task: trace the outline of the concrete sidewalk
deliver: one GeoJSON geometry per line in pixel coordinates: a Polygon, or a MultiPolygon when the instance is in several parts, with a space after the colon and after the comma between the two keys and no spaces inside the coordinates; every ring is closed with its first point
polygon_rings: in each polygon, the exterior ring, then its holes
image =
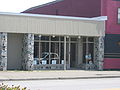
{"type": "Polygon", "coordinates": [[[9,80],[13,81],[28,80],[49,80],[64,79],[83,79],[98,78],[120,78],[120,71],[92,71],[76,70],[68,70],[66,71],[62,70],[60,71],[0,71],[0,81],[11,81],[9,80]]]}

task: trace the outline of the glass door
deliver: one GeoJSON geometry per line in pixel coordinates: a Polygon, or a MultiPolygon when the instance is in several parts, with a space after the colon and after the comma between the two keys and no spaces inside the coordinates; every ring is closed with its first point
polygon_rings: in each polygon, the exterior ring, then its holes
{"type": "Polygon", "coordinates": [[[94,64],[94,38],[92,37],[84,37],[82,38],[83,44],[83,64],[85,64],[86,68],[85,66],[86,69],[91,68],[90,65],[94,64]]]}

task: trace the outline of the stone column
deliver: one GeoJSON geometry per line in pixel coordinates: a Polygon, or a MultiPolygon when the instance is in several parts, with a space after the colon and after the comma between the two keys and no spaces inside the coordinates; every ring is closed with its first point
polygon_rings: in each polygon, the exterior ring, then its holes
{"type": "Polygon", "coordinates": [[[23,59],[22,63],[24,71],[25,70],[33,70],[33,66],[34,54],[34,34],[24,34],[23,43],[23,59]]]}
{"type": "Polygon", "coordinates": [[[2,71],[7,70],[7,33],[4,33],[0,32],[0,70],[4,70],[2,71]]]}
{"type": "Polygon", "coordinates": [[[96,67],[96,69],[99,70],[103,70],[103,66],[104,54],[104,36],[100,36],[102,37],[96,37],[95,40],[95,54],[94,52],[95,56],[95,62],[94,60],[96,67]]]}

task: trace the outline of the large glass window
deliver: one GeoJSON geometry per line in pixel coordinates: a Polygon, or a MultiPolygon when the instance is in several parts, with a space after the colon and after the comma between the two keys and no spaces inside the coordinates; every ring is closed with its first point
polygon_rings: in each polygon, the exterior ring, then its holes
{"type": "Polygon", "coordinates": [[[34,52],[34,57],[37,62],[37,64],[64,64],[64,37],[60,36],[47,36],[35,35],[35,39],[34,52]]]}
{"type": "Polygon", "coordinates": [[[118,22],[120,25],[120,8],[118,8],[118,22]]]}
{"type": "Polygon", "coordinates": [[[78,57],[78,52],[77,54],[78,50],[77,49],[78,45],[77,47],[78,43],[78,37],[73,36],[69,37],[71,36],[63,37],[65,36],[47,36],[35,35],[35,38],[34,43],[35,41],[34,50],[34,59],[36,67],[38,65],[42,67],[43,66],[55,66],[57,65],[57,67],[59,66],[63,66],[63,64],[65,65],[65,62],[69,68],[72,67],[74,68],[76,66],[78,57]],[[65,51],[65,47],[66,48],[66,53],[65,55],[64,49],[65,51]],[[65,60],[63,59],[66,59],[66,62],[63,61],[65,60]],[[65,42],[66,42],[66,47],[65,46],[65,42]],[[66,41],[63,40],[65,40],[65,39],[66,38],[66,41]],[[55,65],[53,65],[53,64],[57,64],[55,65]]]}
{"type": "Polygon", "coordinates": [[[39,42],[35,42],[34,45],[34,58],[39,58],[39,42]]]}
{"type": "Polygon", "coordinates": [[[49,36],[41,36],[41,41],[49,41],[49,36]]]}

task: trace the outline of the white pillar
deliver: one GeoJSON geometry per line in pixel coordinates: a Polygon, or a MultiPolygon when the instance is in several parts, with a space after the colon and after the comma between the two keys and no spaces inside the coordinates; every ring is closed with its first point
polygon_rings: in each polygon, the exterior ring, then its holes
{"type": "Polygon", "coordinates": [[[70,69],[70,57],[71,49],[70,51],[71,47],[71,38],[69,36],[69,42],[68,49],[69,47],[68,56],[68,64],[69,64],[68,68],[70,69]]]}
{"type": "MultiPolygon", "coordinates": [[[[51,53],[51,36],[49,36],[49,42],[50,40],[49,45],[49,53],[51,53]]],[[[50,63],[51,58],[49,54],[49,65],[50,63]]]]}
{"type": "Polygon", "coordinates": [[[66,70],[66,36],[64,36],[64,70],[66,70]]]}
{"type": "Polygon", "coordinates": [[[60,40],[61,40],[59,36],[59,64],[62,64],[60,62],[61,60],[60,55],[61,57],[61,44],[60,40]]]}

